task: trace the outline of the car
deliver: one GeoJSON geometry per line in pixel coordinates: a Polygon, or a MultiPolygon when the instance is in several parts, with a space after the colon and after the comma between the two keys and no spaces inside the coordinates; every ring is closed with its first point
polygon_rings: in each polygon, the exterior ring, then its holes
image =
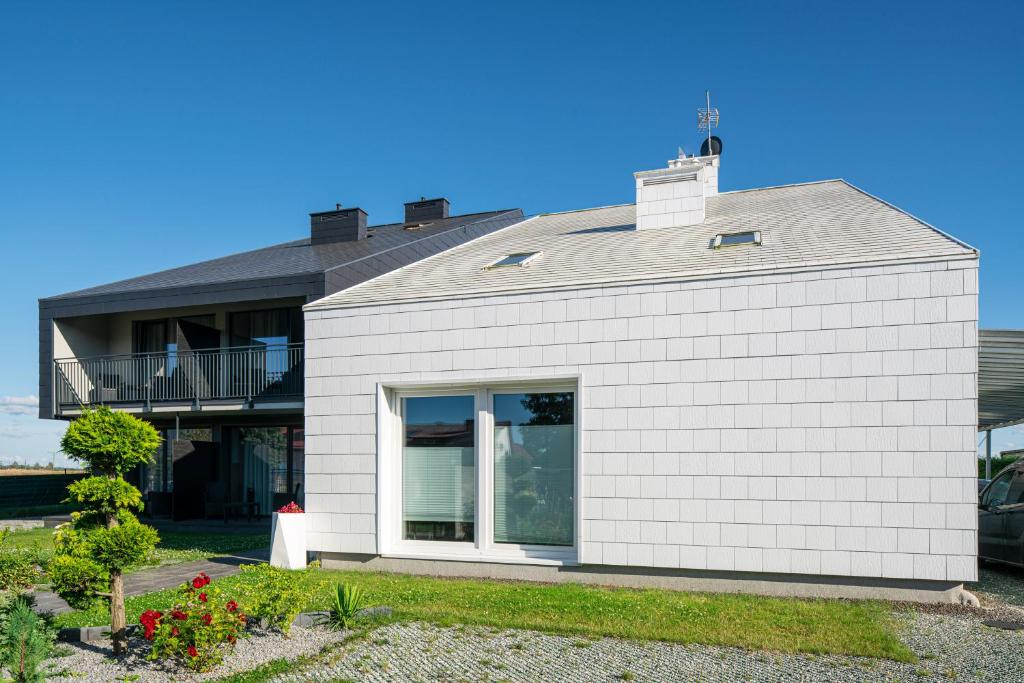
{"type": "Polygon", "coordinates": [[[978,479],[978,489],[979,497],[985,488],[991,481],[990,479],[978,479]]]}
{"type": "Polygon", "coordinates": [[[979,557],[985,560],[1024,567],[1024,462],[1015,462],[1001,471],[979,494],[979,516],[978,529],[979,557]]]}

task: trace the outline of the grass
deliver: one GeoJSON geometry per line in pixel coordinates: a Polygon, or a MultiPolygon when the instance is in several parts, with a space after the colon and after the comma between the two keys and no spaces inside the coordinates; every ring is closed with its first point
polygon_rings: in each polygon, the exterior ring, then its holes
{"type": "MultiPolygon", "coordinates": [[[[394,620],[427,622],[445,626],[460,624],[533,630],[569,636],[607,637],[727,646],[756,650],[863,656],[913,662],[917,658],[896,636],[897,623],[889,607],[880,602],[773,598],[747,595],[690,593],[662,590],[617,589],[571,584],[552,585],[461,579],[448,579],[353,571],[313,570],[294,573],[306,598],[303,610],[325,609],[329,603],[329,590],[338,582],[358,583],[366,593],[367,604],[388,605],[394,609],[394,620]]],[[[128,620],[135,621],[144,609],[166,610],[173,605],[173,589],[127,599],[128,620]]],[[[107,623],[103,610],[58,615],[59,626],[101,625],[107,623]]],[[[252,579],[242,574],[217,581],[230,594],[232,587],[252,579]]]]}
{"type": "MultiPolygon", "coordinates": [[[[191,533],[168,531],[159,532],[161,540],[154,552],[151,562],[139,569],[160,565],[173,564],[198,560],[209,557],[262,548],[267,546],[269,539],[267,533],[191,533]]],[[[36,549],[41,559],[46,560],[52,555],[53,543],[53,528],[34,528],[15,531],[10,534],[7,541],[10,546],[36,549]]]]}

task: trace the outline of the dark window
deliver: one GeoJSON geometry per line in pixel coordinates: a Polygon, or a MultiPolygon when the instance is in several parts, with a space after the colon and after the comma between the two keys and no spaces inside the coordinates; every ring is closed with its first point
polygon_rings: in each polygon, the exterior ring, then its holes
{"type": "Polygon", "coordinates": [[[161,353],[167,351],[167,320],[139,321],[134,322],[133,347],[133,353],[161,353]]]}
{"type": "Polygon", "coordinates": [[[1005,504],[1009,493],[1011,482],[1014,472],[1005,472],[994,480],[987,489],[982,501],[984,506],[989,507],[997,507],[1005,504]]]}
{"type": "Polygon", "coordinates": [[[231,346],[277,346],[302,341],[302,316],[300,310],[287,308],[231,313],[229,319],[229,331],[231,339],[231,346]]]}
{"type": "Polygon", "coordinates": [[[1024,503],[1024,471],[1018,471],[1011,484],[1007,495],[1005,504],[1010,505],[1015,505],[1024,503]]]}
{"type": "Polygon", "coordinates": [[[713,244],[714,248],[745,245],[759,245],[761,242],[761,236],[759,231],[748,231],[750,232],[729,233],[725,233],[717,235],[713,244]]]}

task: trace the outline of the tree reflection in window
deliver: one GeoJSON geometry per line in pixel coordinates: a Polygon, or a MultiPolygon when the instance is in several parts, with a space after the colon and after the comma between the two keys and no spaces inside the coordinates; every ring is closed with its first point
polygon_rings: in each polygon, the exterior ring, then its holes
{"type": "Polygon", "coordinates": [[[495,459],[494,542],[511,543],[535,545],[572,545],[574,522],[574,395],[571,391],[550,393],[494,394],[494,455],[495,459]]]}

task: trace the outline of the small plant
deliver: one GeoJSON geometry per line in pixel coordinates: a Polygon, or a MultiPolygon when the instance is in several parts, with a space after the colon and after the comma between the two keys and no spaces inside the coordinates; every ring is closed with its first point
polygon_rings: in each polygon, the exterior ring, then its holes
{"type": "Polygon", "coordinates": [[[633,681],[635,678],[635,674],[629,670],[625,670],[620,674],[619,678],[624,681],[633,681]]]}
{"type": "Polygon", "coordinates": [[[324,622],[328,627],[338,630],[345,629],[356,616],[364,604],[364,594],[361,588],[355,584],[340,583],[335,586],[334,592],[331,597],[331,606],[324,622]]]}
{"type": "Polygon", "coordinates": [[[192,671],[199,672],[209,671],[221,662],[227,650],[232,649],[239,637],[244,637],[247,618],[234,599],[229,599],[217,588],[211,585],[211,579],[205,573],[201,573],[190,582],[182,585],[178,602],[167,614],[154,610],[146,610],[140,617],[144,637],[153,643],[149,659],[171,658],[192,671]]]}
{"type": "Polygon", "coordinates": [[[293,501],[278,509],[277,512],[282,513],[304,513],[304,510],[296,503],[293,501]]]}
{"type": "Polygon", "coordinates": [[[261,619],[266,625],[278,629],[287,637],[292,623],[301,611],[306,597],[296,582],[294,572],[281,569],[265,563],[256,565],[243,565],[241,569],[242,575],[253,580],[245,582],[237,599],[250,617],[261,619]]]}
{"type": "Polygon", "coordinates": [[[10,532],[6,530],[0,530],[0,591],[17,591],[29,588],[37,582],[40,576],[37,553],[30,549],[9,547],[10,532]]]}
{"type": "Polygon", "coordinates": [[[32,602],[28,597],[19,596],[3,607],[0,613],[0,667],[6,670],[15,683],[42,683],[47,676],[42,664],[53,652],[56,633],[44,618],[36,614],[32,607],[32,602]]]}

